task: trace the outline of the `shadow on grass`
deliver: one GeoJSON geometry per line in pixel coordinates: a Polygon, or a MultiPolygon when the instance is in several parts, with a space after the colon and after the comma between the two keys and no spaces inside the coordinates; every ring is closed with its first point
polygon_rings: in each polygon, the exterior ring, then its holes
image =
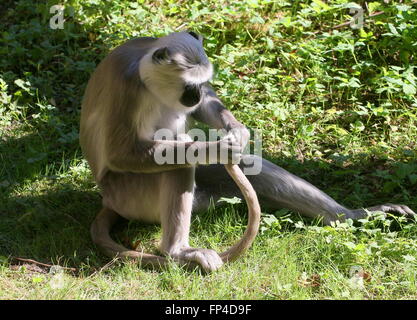
{"type": "MultiPolygon", "coordinates": [[[[29,259],[48,264],[55,264],[75,268],[79,271],[83,270],[88,274],[100,268],[110,260],[100,253],[98,249],[91,240],[89,228],[96,214],[101,207],[101,199],[98,193],[93,191],[87,191],[75,190],[73,185],[67,184],[61,184],[38,196],[11,196],[4,202],[0,211],[0,256],[7,257],[15,257],[29,259]]],[[[113,230],[112,235],[116,241],[127,247],[132,247],[139,235],[141,242],[151,245],[160,227],[120,219],[113,230]]]]}
{"type": "Polygon", "coordinates": [[[51,260],[63,258],[64,262],[72,266],[83,261],[95,251],[90,239],[88,227],[93,218],[92,212],[97,211],[100,205],[99,198],[95,193],[71,190],[69,186],[63,185],[58,189],[54,189],[47,193],[39,196],[13,197],[9,198],[5,209],[0,209],[1,215],[0,232],[1,236],[0,247],[0,255],[30,258],[44,262],[58,262],[51,260]]]}
{"type": "MultiPolygon", "coordinates": [[[[49,128],[43,127],[20,130],[16,137],[3,137],[0,141],[0,257],[15,257],[34,260],[46,264],[57,264],[83,270],[88,274],[100,268],[109,261],[92,242],[89,229],[94,217],[101,207],[101,198],[99,192],[94,189],[94,183],[89,176],[78,176],[73,173],[66,175],[66,171],[62,167],[68,167],[70,162],[81,157],[80,149],[72,145],[67,148],[61,146],[58,150],[54,142],[50,142],[45,138],[50,132],[49,128]]],[[[154,234],[159,232],[160,227],[120,219],[113,231],[114,239],[129,248],[135,243],[139,235],[145,246],[154,244],[154,234]]]]}
{"type": "MultiPolygon", "coordinates": [[[[57,264],[74,267],[78,270],[85,270],[88,274],[110,261],[101,254],[91,240],[89,230],[91,223],[101,206],[100,194],[91,187],[95,184],[91,181],[83,181],[76,183],[67,181],[78,177],[63,178],[55,174],[60,166],[53,163],[58,157],[52,153],[53,143],[42,140],[42,132],[35,133],[31,132],[16,138],[4,138],[0,143],[2,166],[0,172],[0,256],[12,256],[33,259],[44,263],[57,264]],[[51,175],[41,175],[49,165],[51,175]]],[[[356,207],[376,204],[389,201],[409,204],[407,194],[403,192],[395,193],[392,197],[380,190],[381,181],[374,177],[370,178],[375,166],[372,162],[353,164],[348,168],[349,174],[334,174],[342,169],[319,161],[306,161],[302,163],[289,158],[274,161],[295,174],[301,176],[316,185],[347,206],[356,207]]],[[[114,229],[114,238],[128,247],[140,237],[145,246],[151,245],[159,235],[160,230],[159,226],[123,222],[114,229]]],[[[219,220],[210,218],[204,219],[204,212],[197,228],[202,228],[202,223],[215,224],[219,220]]],[[[73,146],[67,150],[76,150],[67,155],[68,159],[78,158],[81,153],[73,146]]],[[[379,165],[384,165],[383,161],[377,160],[379,165]]],[[[90,180],[86,177],[80,180],[90,180]]]]}

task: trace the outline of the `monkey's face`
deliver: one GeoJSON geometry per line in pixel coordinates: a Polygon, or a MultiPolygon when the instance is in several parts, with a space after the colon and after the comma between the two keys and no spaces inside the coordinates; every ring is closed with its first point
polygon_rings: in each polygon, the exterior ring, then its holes
{"type": "Polygon", "coordinates": [[[155,97],[165,105],[174,109],[186,112],[192,111],[200,103],[202,96],[202,85],[211,79],[213,71],[212,66],[204,52],[190,52],[182,47],[178,48],[163,47],[157,49],[144,58],[141,63],[140,70],[141,78],[148,90],[152,92],[155,97]]]}

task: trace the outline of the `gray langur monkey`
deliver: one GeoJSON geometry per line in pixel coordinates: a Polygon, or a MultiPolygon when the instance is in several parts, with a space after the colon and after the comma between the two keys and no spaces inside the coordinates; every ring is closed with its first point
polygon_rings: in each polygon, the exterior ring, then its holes
{"type": "MultiPolygon", "coordinates": [[[[365,209],[349,210],[311,184],[264,159],[241,153],[249,138],[249,132],[224,106],[208,83],[214,70],[203,49],[201,36],[193,32],[178,32],[161,38],[145,37],[131,40],[113,50],[99,65],[89,80],[82,104],[80,134],[80,144],[97,183],[101,190],[103,207],[92,224],[91,231],[93,240],[107,255],[136,258],[144,265],[166,265],[166,258],[129,250],[117,244],[110,238],[109,231],[119,216],[126,218],[162,224],[161,252],[177,261],[190,265],[200,265],[205,271],[217,270],[223,263],[222,257],[213,250],[189,247],[189,235],[191,212],[207,210],[210,204],[222,197],[242,196],[241,190],[227,173],[219,158],[210,156],[209,148],[214,146],[218,149],[227,148],[231,164],[240,160],[241,169],[253,160],[262,161],[262,170],[259,175],[246,176],[254,188],[262,205],[270,209],[288,208],[309,217],[322,217],[324,223],[349,218],[357,219],[366,215],[365,209]],[[224,129],[229,133],[226,140],[203,142],[182,140],[181,136],[174,140],[153,140],[155,131],[162,128],[178,131],[185,128],[192,118],[217,129],[224,129]],[[194,151],[206,151],[207,157],[197,163],[156,164],[154,157],[155,152],[161,145],[175,151],[180,147],[194,151]]],[[[371,211],[395,212],[414,217],[414,212],[405,205],[384,204],[366,209],[371,211]]]]}

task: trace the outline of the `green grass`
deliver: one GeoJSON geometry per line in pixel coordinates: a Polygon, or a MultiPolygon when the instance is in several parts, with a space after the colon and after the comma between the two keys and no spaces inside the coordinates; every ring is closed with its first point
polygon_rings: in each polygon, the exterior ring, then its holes
{"type": "MultiPolygon", "coordinates": [[[[89,227],[100,206],[100,196],[78,145],[78,128],[81,97],[89,76],[99,61],[114,47],[133,37],[162,35],[187,28],[203,34],[206,51],[217,69],[213,84],[222,99],[240,121],[263,132],[264,156],[314,184],[345,205],[353,208],[387,202],[406,204],[417,210],[417,129],[416,68],[417,11],[415,1],[405,1],[401,4],[366,1],[370,13],[380,11],[385,13],[366,20],[363,29],[333,28],[350,19],[347,1],[126,1],[64,0],[66,21],[63,30],[49,29],[49,7],[57,3],[20,0],[1,3],[0,66],[0,299],[417,299],[417,226],[400,218],[375,216],[365,220],[324,227],[317,222],[305,220],[287,210],[263,213],[261,232],[254,245],[243,258],[210,275],[186,271],[174,265],[163,272],[139,269],[137,264],[108,261],[90,241],[89,227]],[[55,272],[29,263],[19,267],[13,256],[71,268],[55,272]]],[[[193,217],[191,235],[192,245],[223,250],[241,236],[246,224],[245,205],[230,206],[193,217]]],[[[160,227],[125,221],[115,228],[113,236],[126,245],[154,252],[161,233],[160,227]]]]}

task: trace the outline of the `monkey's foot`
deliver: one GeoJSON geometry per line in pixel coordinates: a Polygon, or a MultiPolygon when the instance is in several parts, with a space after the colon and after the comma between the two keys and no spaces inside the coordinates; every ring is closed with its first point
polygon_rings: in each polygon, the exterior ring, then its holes
{"type": "Polygon", "coordinates": [[[198,263],[202,267],[204,271],[209,272],[215,271],[219,269],[223,265],[223,261],[217,252],[213,250],[209,249],[204,249],[188,248],[180,251],[179,257],[181,260],[185,260],[192,261],[198,263]]]}
{"type": "MultiPolygon", "coordinates": [[[[414,218],[414,220],[416,220],[417,214],[407,206],[403,205],[393,204],[388,203],[386,204],[371,207],[366,209],[367,210],[371,212],[376,212],[378,211],[386,213],[397,213],[405,217],[410,218],[414,218]]],[[[354,216],[355,214],[354,218],[358,218],[366,216],[366,211],[362,209],[356,209],[358,210],[353,210],[354,216]]]]}

